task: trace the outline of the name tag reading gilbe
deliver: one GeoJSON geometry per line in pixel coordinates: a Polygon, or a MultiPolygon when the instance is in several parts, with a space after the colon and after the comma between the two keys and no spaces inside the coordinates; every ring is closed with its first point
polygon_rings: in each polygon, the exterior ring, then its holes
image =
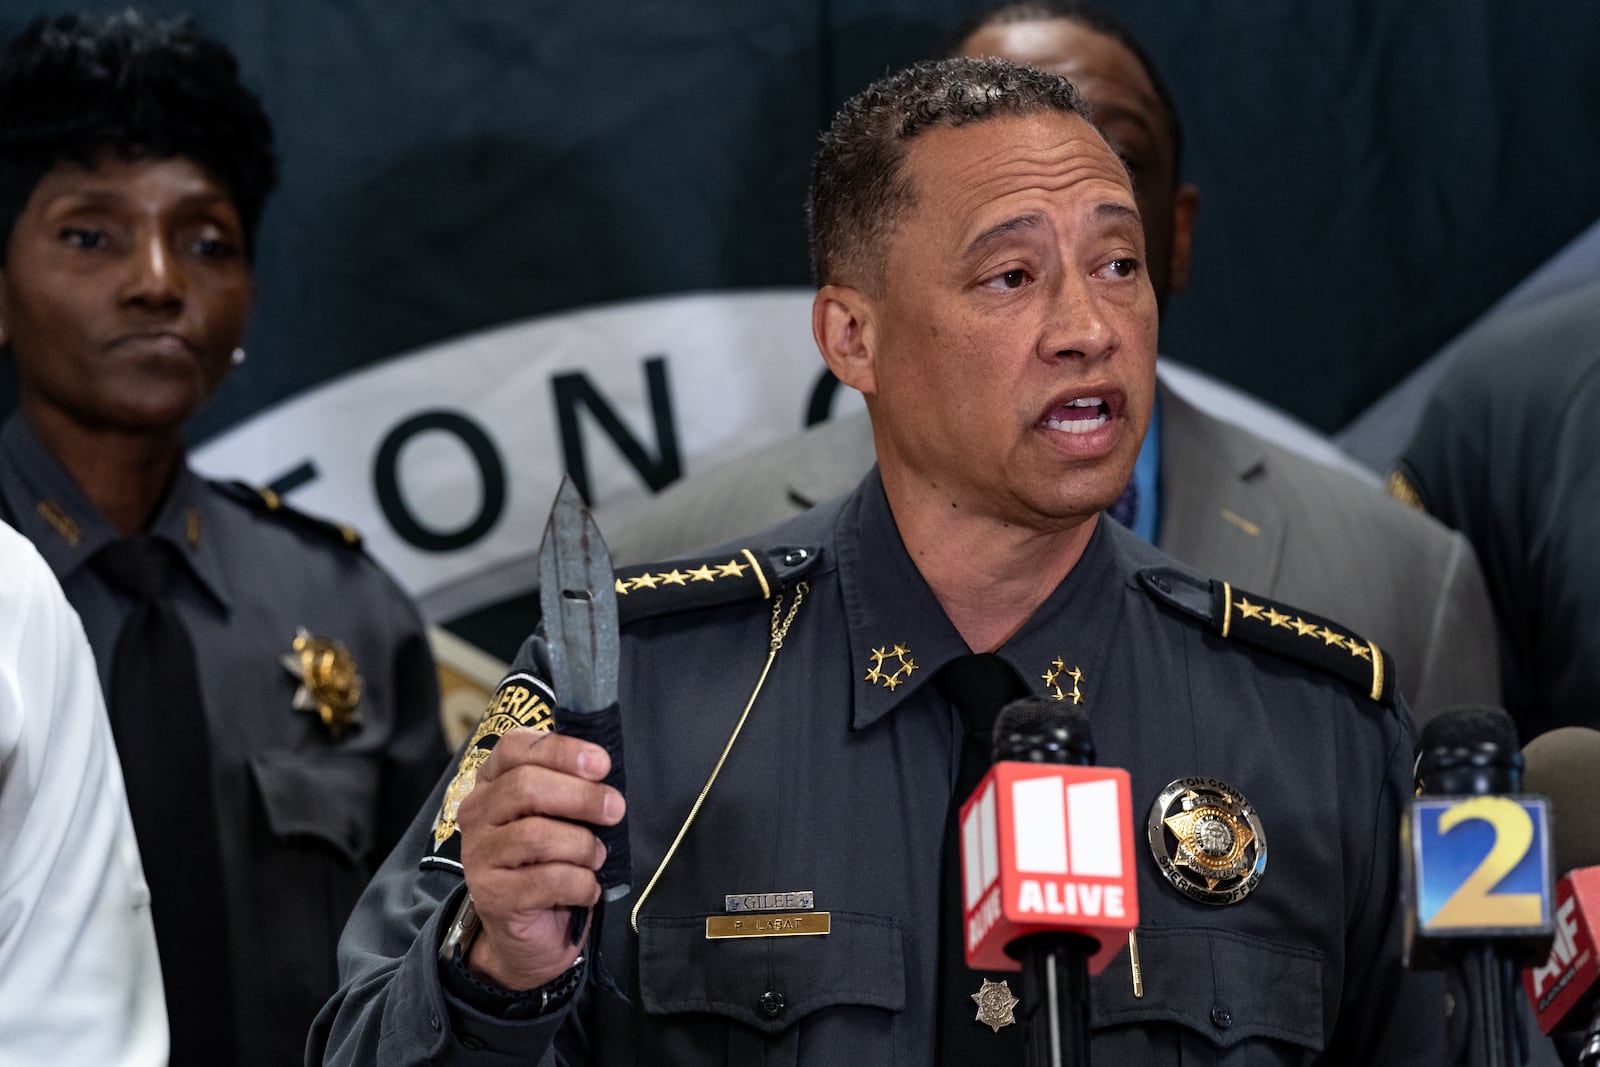
{"type": "Polygon", "coordinates": [[[827,935],[830,931],[830,913],[823,911],[801,911],[708,916],[706,920],[706,939],[719,939],[827,935]]]}

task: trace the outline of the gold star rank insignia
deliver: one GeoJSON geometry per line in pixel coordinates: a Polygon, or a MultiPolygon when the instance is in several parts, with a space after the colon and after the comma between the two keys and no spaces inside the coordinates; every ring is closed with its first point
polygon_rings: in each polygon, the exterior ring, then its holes
{"type": "Polygon", "coordinates": [[[1015,1023],[1014,1008],[1020,1001],[1012,994],[1006,981],[1002,980],[998,982],[985,978],[979,991],[970,996],[977,1005],[976,1021],[988,1026],[996,1033],[1004,1027],[1015,1023]]]}
{"type": "Polygon", "coordinates": [[[1240,610],[1242,618],[1252,618],[1259,619],[1263,618],[1263,605],[1253,603],[1247,598],[1242,598],[1234,604],[1240,610]]]}
{"type": "Polygon", "coordinates": [[[738,562],[737,560],[731,560],[726,563],[718,565],[718,575],[721,577],[742,577],[744,570],[748,569],[748,564],[738,562]]]}
{"type": "Polygon", "coordinates": [[[713,582],[715,579],[715,575],[709,566],[703,564],[700,567],[692,569],[688,572],[690,579],[697,582],[713,582]]]}
{"type": "Polygon", "coordinates": [[[1271,654],[1287,658],[1334,675],[1371,700],[1392,706],[1396,692],[1391,664],[1376,644],[1332,621],[1261,596],[1234,589],[1227,581],[1203,579],[1173,568],[1153,567],[1140,572],[1140,584],[1156,599],[1202,620],[1221,638],[1239,641],[1271,654]]]}
{"type": "Polygon", "coordinates": [[[1059,656],[1052,660],[1042,677],[1051,695],[1058,701],[1070,700],[1074,705],[1083,703],[1083,695],[1080,688],[1084,675],[1081,669],[1074,665],[1069,671],[1063,658],[1059,656]],[[1071,679],[1072,687],[1070,691],[1065,689],[1062,679],[1071,679]]]}
{"type": "Polygon", "coordinates": [[[911,652],[905,645],[896,643],[892,648],[879,647],[871,649],[868,655],[871,666],[865,677],[867,682],[884,687],[892,691],[908,678],[919,667],[911,657],[911,652]]]}
{"type": "Polygon", "coordinates": [[[291,651],[280,656],[280,663],[300,683],[291,702],[294,709],[315,712],[323,725],[336,738],[346,730],[360,725],[359,705],[363,683],[351,654],[342,643],[312,635],[303,627],[297,629],[291,651]]]}

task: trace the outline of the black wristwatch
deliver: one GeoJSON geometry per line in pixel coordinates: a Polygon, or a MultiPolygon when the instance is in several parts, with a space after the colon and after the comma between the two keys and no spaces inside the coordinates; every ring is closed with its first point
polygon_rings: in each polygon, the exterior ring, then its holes
{"type": "Polygon", "coordinates": [[[585,958],[581,953],[567,970],[538,988],[524,991],[512,990],[487,977],[474,974],[467,965],[467,956],[482,927],[470,893],[464,896],[440,946],[439,953],[441,983],[450,994],[474,1009],[497,1018],[514,1019],[535,1018],[557,1010],[569,1001],[581,984],[584,973],[585,958]]]}

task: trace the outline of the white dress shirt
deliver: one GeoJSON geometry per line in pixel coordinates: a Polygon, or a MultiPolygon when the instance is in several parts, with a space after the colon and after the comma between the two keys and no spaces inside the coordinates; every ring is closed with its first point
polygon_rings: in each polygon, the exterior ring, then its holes
{"type": "Polygon", "coordinates": [[[0,522],[0,1067],[103,1065],[129,1067],[166,1064],[168,1049],[167,1021],[149,899],[94,660],[80,621],[32,544],[0,522]]]}

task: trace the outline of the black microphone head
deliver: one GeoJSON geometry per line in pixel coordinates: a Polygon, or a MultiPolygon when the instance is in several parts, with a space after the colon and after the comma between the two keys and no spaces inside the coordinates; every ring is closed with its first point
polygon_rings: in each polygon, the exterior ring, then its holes
{"type": "Polygon", "coordinates": [[[1528,791],[1546,795],[1550,800],[1551,841],[1556,872],[1563,874],[1581,867],[1600,866],[1600,759],[1600,731],[1581,727],[1563,727],[1535,737],[1524,750],[1526,762],[1525,785],[1528,791]]]}
{"type": "Polygon", "coordinates": [[[1486,742],[1514,748],[1519,744],[1515,722],[1504,709],[1486,705],[1451,707],[1430,718],[1424,725],[1420,733],[1419,748],[1424,751],[1434,748],[1468,746],[1486,742]]]}
{"type": "Polygon", "coordinates": [[[1523,761],[1514,720],[1502,709],[1486,706],[1465,706],[1444,711],[1428,721],[1421,732],[1415,778],[1422,792],[1443,795],[1481,795],[1518,792],[1521,788],[1523,761]]]}
{"type": "Polygon", "coordinates": [[[993,757],[996,761],[1009,760],[1024,762],[1087,765],[1095,764],[1096,754],[1088,717],[1080,711],[1052,699],[1030,696],[1009,703],[998,713],[993,730],[993,757]]]}

